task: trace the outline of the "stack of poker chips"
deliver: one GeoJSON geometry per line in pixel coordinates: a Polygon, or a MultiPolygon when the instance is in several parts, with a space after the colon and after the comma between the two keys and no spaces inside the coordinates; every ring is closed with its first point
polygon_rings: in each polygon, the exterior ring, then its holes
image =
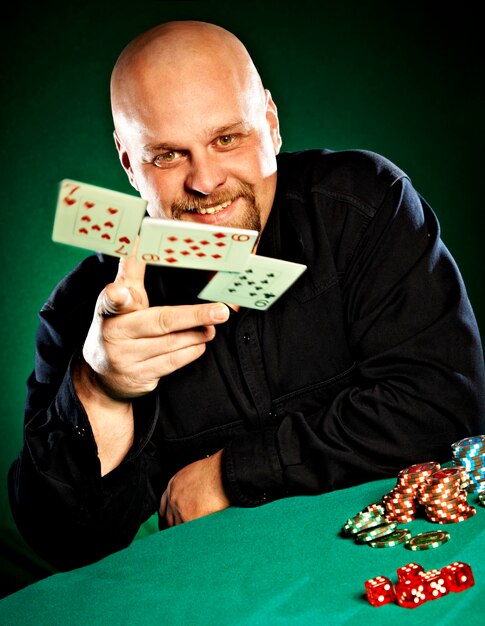
{"type": "Polygon", "coordinates": [[[397,478],[397,484],[390,492],[383,496],[382,501],[386,510],[386,517],[391,521],[399,523],[407,523],[413,521],[416,517],[417,512],[418,496],[419,489],[432,474],[440,469],[440,464],[436,462],[427,462],[413,465],[400,471],[397,478]]]}
{"type": "Polygon", "coordinates": [[[476,509],[467,503],[467,488],[470,482],[469,476],[465,469],[456,467],[441,469],[440,464],[436,462],[428,462],[410,466],[399,472],[396,486],[382,498],[388,520],[398,523],[407,523],[416,519],[419,505],[422,505],[429,520],[441,524],[461,522],[467,520],[476,513],[476,509]]]}
{"type": "Polygon", "coordinates": [[[469,483],[469,478],[464,468],[451,467],[436,471],[421,484],[418,490],[417,496],[419,503],[423,505],[428,519],[433,522],[443,524],[454,523],[464,521],[475,515],[476,509],[472,506],[468,505],[466,488],[469,483]]]}
{"type": "Polygon", "coordinates": [[[376,503],[367,507],[348,520],[342,528],[342,534],[347,537],[353,537],[356,543],[365,544],[374,548],[391,547],[404,542],[411,537],[411,533],[405,529],[397,529],[397,523],[389,521],[385,515],[385,509],[382,504],[376,503]]]}
{"type": "Polygon", "coordinates": [[[469,476],[468,492],[485,492],[485,435],[478,435],[480,436],[469,437],[458,441],[452,444],[453,462],[455,466],[464,468],[469,476]]]}

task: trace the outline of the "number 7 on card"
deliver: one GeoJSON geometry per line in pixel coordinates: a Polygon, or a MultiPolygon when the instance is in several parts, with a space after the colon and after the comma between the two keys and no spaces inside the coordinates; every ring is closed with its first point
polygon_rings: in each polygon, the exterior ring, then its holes
{"type": "Polygon", "coordinates": [[[127,257],[131,254],[148,203],[140,198],[119,192],[76,181],[64,179],[60,184],[52,239],[57,242],[64,243],[119,257],[127,257]]]}

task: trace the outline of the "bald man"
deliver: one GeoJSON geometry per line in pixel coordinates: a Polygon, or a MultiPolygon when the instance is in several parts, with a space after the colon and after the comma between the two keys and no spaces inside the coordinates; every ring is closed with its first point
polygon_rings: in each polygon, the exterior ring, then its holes
{"type": "Polygon", "coordinates": [[[40,314],[35,370],[29,379],[26,412],[25,444],[9,475],[12,510],[23,535],[40,554],[63,569],[85,564],[130,544],[141,523],[158,510],[162,528],[195,519],[232,506],[257,506],[274,499],[300,494],[315,494],[390,475],[413,462],[449,459],[452,441],[483,431],[484,382],[483,359],[478,331],[458,270],[441,241],[436,217],[399,168],[376,154],[360,151],[309,151],[282,155],[277,109],[242,42],[219,26],[197,22],[174,22],[155,27],[130,43],[119,57],[112,74],[111,89],[114,136],[121,164],[153,217],[254,229],[260,233],[255,253],[307,264],[309,270],[265,313],[220,303],[200,304],[196,295],[211,276],[207,272],[147,267],[133,257],[118,264],[102,255],[88,257],[56,288],[40,314]]]}

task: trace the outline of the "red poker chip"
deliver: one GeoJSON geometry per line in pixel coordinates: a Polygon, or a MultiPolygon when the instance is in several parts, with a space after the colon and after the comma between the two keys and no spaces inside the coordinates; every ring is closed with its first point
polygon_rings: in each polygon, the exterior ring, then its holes
{"type": "Polygon", "coordinates": [[[431,517],[429,518],[432,522],[441,524],[456,523],[462,522],[467,520],[471,517],[476,514],[476,510],[474,508],[473,511],[465,515],[461,515],[454,518],[443,518],[431,517]]]}
{"type": "Polygon", "coordinates": [[[418,499],[424,501],[428,501],[431,499],[450,499],[454,498],[459,497],[462,492],[463,494],[463,489],[451,489],[453,490],[439,491],[432,491],[432,490],[420,493],[418,499]]]}
{"type": "Polygon", "coordinates": [[[451,503],[466,503],[467,499],[460,496],[445,498],[438,498],[432,497],[419,501],[425,506],[438,506],[451,503]]]}
{"type": "Polygon", "coordinates": [[[433,514],[434,517],[445,518],[451,518],[458,517],[470,514],[473,515],[476,511],[475,507],[469,506],[460,510],[448,511],[434,511],[433,514]]]}
{"type": "Polygon", "coordinates": [[[404,524],[404,523],[408,523],[413,521],[417,518],[414,516],[397,516],[389,515],[387,520],[391,521],[404,524]]]}
{"type": "Polygon", "coordinates": [[[448,507],[440,506],[442,507],[426,507],[426,513],[429,514],[437,513],[447,515],[445,514],[450,514],[460,512],[464,512],[468,511],[468,506],[463,504],[459,505],[452,505],[448,507]]]}
{"type": "Polygon", "coordinates": [[[437,512],[427,512],[428,519],[435,520],[448,520],[453,521],[463,517],[468,517],[474,514],[467,511],[460,511],[462,512],[449,513],[445,514],[437,512]]]}
{"type": "Polygon", "coordinates": [[[454,502],[461,503],[467,503],[467,498],[465,493],[461,492],[450,497],[444,496],[438,496],[440,497],[435,496],[424,499],[422,502],[425,506],[429,504],[433,505],[434,504],[438,505],[444,503],[454,502]]]}
{"type": "Polygon", "coordinates": [[[387,504],[401,506],[405,506],[410,504],[414,504],[415,500],[416,499],[401,499],[393,497],[384,497],[383,501],[385,505],[387,504]]]}
{"type": "Polygon", "coordinates": [[[387,497],[387,496],[383,498],[383,503],[388,503],[392,505],[405,506],[414,506],[414,498],[407,498],[387,497]]]}
{"type": "Polygon", "coordinates": [[[411,496],[416,490],[413,486],[407,485],[396,484],[396,486],[388,493],[396,493],[404,495],[408,495],[411,496]]]}
{"type": "Polygon", "coordinates": [[[413,515],[417,512],[416,508],[412,507],[406,507],[388,506],[387,509],[387,514],[394,515],[413,515]]]}
{"type": "Polygon", "coordinates": [[[416,513],[415,511],[405,510],[397,510],[393,511],[389,511],[387,515],[388,519],[391,518],[395,521],[397,517],[402,518],[410,518],[415,519],[415,515],[416,513]]]}
{"type": "Polygon", "coordinates": [[[421,474],[425,472],[429,472],[431,473],[439,470],[441,466],[438,462],[434,462],[430,461],[431,462],[419,463],[415,464],[401,470],[398,475],[409,474],[421,474]]]}
{"type": "Polygon", "coordinates": [[[430,489],[419,493],[418,498],[424,500],[432,498],[436,499],[443,498],[451,498],[456,497],[463,492],[463,489],[455,487],[449,489],[430,489]]]}
{"type": "Polygon", "coordinates": [[[445,468],[433,473],[428,479],[428,482],[449,482],[455,480],[459,480],[461,473],[459,469],[455,467],[451,467],[449,468],[445,468]]]}
{"type": "Polygon", "coordinates": [[[466,514],[470,511],[472,507],[466,506],[460,506],[462,507],[457,507],[449,511],[441,509],[434,509],[429,512],[439,517],[447,517],[457,515],[466,514]]]}

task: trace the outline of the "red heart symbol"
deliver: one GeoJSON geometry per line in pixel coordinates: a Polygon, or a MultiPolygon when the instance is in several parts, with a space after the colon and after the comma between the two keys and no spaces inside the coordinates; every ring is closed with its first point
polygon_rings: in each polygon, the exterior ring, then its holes
{"type": "Polygon", "coordinates": [[[86,228],[82,228],[77,232],[84,234],[88,234],[88,230],[86,228]]]}
{"type": "Polygon", "coordinates": [[[90,222],[91,220],[92,219],[88,216],[86,215],[82,217],[81,220],[82,221],[86,222],[90,222]]]}
{"type": "Polygon", "coordinates": [[[111,214],[116,214],[118,211],[118,209],[110,208],[108,208],[108,212],[111,214]]]}
{"type": "Polygon", "coordinates": [[[96,224],[92,226],[92,230],[100,231],[101,229],[102,228],[98,225],[96,224]]]}
{"type": "Polygon", "coordinates": [[[85,203],[84,201],[84,206],[89,209],[93,207],[95,203],[93,202],[86,201],[85,203]]]}
{"type": "Polygon", "coordinates": [[[104,239],[110,240],[111,238],[109,234],[103,234],[102,237],[104,239]]]}
{"type": "Polygon", "coordinates": [[[76,201],[76,199],[68,197],[67,197],[63,199],[67,203],[65,204],[71,205],[75,203],[76,201]]]}
{"type": "Polygon", "coordinates": [[[114,226],[114,224],[112,222],[108,221],[104,223],[104,226],[108,228],[113,228],[114,226]]]}
{"type": "Polygon", "coordinates": [[[129,239],[125,236],[123,237],[122,237],[118,240],[122,243],[130,244],[131,243],[129,239]]]}

